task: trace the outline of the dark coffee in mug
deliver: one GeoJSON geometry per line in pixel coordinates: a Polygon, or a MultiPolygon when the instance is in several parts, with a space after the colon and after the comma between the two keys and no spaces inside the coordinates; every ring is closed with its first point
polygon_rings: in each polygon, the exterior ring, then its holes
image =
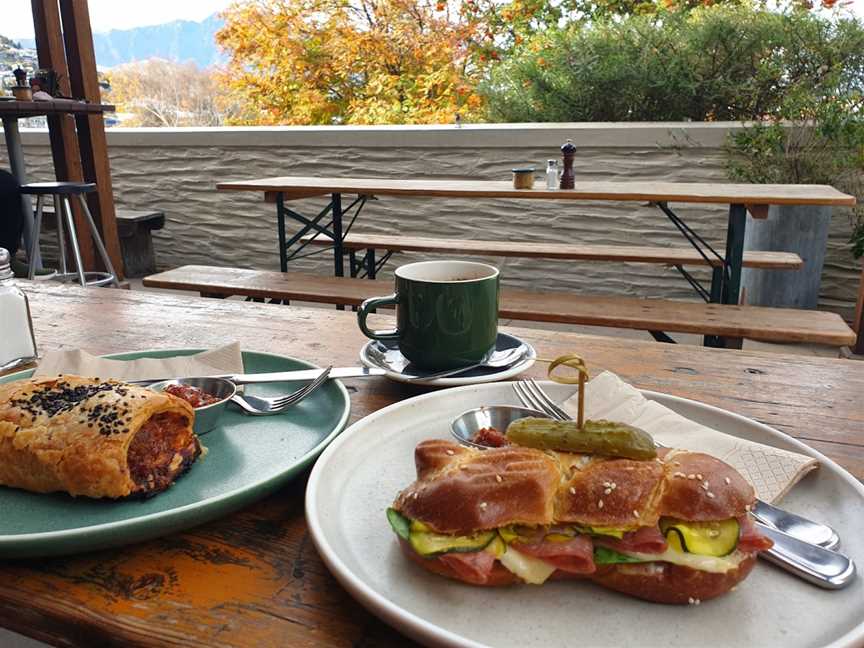
{"type": "Polygon", "coordinates": [[[497,338],[499,271],[493,266],[475,262],[442,260],[414,263],[399,267],[395,273],[396,290],[393,295],[365,300],[358,312],[358,323],[364,334],[373,339],[384,340],[398,340],[401,353],[418,367],[431,370],[445,370],[481,362],[494,346],[497,338]],[[387,305],[397,305],[397,329],[390,331],[374,331],[367,328],[366,319],[370,310],[387,305]]]}

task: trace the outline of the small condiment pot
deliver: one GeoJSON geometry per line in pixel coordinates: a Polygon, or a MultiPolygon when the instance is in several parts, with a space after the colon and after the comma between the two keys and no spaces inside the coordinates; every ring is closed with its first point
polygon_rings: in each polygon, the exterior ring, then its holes
{"type": "Polygon", "coordinates": [[[160,392],[170,385],[191,385],[221,400],[209,405],[194,408],[195,416],[193,424],[193,431],[200,436],[210,431],[216,427],[229,401],[238,392],[235,384],[227,379],[210,377],[194,377],[192,378],[181,378],[163,381],[148,385],[148,389],[160,392]]]}
{"type": "Polygon", "coordinates": [[[474,435],[482,429],[493,428],[502,434],[505,434],[509,424],[516,420],[527,417],[540,418],[550,418],[545,414],[539,411],[523,407],[503,405],[492,405],[469,410],[456,417],[451,423],[451,433],[460,444],[482,449],[486,449],[488,447],[473,441],[474,435]]]}
{"type": "Polygon", "coordinates": [[[16,86],[12,88],[13,94],[17,100],[22,101],[32,101],[32,89],[27,86],[16,86]]]}
{"type": "Polygon", "coordinates": [[[514,189],[532,189],[534,185],[534,179],[535,167],[527,167],[525,168],[516,168],[512,169],[513,177],[513,185],[514,189]]]}

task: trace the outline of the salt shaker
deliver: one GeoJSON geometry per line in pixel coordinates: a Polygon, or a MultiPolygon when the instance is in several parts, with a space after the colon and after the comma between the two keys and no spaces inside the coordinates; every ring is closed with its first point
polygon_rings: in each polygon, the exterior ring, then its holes
{"type": "Polygon", "coordinates": [[[557,160],[551,159],[547,160],[546,181],[546,188],[550,190],[554,190],[558,188],[558,183],[559,181],[557,160]]]}
{"type": "Polygon", "coordinates": [[[35,341],[27,296],[16,286],[10,264],[10,255],[6,249],[0,248],[0,371],[9,369],[35,361],[37,356],[35,341]]]}

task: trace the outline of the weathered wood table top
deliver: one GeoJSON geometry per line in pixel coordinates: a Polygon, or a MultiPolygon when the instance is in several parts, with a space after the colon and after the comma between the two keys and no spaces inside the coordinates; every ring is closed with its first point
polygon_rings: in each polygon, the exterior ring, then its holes
{"type": "Polygon", "coordinates": [[[301,198],[335,193],[388,196],[543,199],[699,203],[761,205],[826,205],[855,206],[855,198],[827,185],[688,183],[630,181],[602,182],[577,182],[573,190],[549,190],[539,184],[532,189],[514,189],[510,181],[470,180],[447,180],[284,176],[280,177],[218,183],[216,189],[226,191],[255,191],[267,194],[282,194],[286,199],[301,198]]]}
{"type": "MultiPolygon", "coordinates": [[[[314,550],[304,521],[303,498],[305,479],[299,479],[276,494],[236,514],[183,533],[119,549],[72,557],[0,562],[0,625],[58,646],[124,645],[169,646],[407,646],[411,642],[366,612],[347,595],[329,573],[314,550]]],[[[699,400],[767,423],[804,441],[841,464],[859,478],[864,478],[864,366],[855,361],[681,346],[532,329],[507,328],[534,345],[542,359],[576,351],[584,356],[591,370],[611,369],[636,386],[699,400]]],[[[215,346],[239,340],[246,349],[292,355],[321,364],[352,365],[364,340],[352,312],[168,296],[104,289],[86,289],[26,282],[40,351],[75,346],[97,353],[191,346],[215,346]]],[[[425,390],[377,378],[346,381],[352,400],[352,420],[425,390]]],[[[539,362],[529,373],[540,378],[546,367],[539,362]]]]}

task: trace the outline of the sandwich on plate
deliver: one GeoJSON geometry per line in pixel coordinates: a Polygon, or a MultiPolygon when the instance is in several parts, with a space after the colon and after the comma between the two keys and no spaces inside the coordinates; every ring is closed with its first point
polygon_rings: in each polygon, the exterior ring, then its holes
{"type": "Polygon", "coordinates": [[[755,529],[748,513],[756,498],[753,488],[734,468],[707,454],[665,448],[642,458],[566,452],[515,445],[479,450],[440,439],[421,442],[415,449],[417,480],[400,493],[386,514],[405,555],[419,566],[442,576],[481,587],[525,583],[540,585],[550,579],[588,578],[601,586],[653,602],[694,604],[724,594],[744,579],[752,569],[759,551],[770,548],[772,543],[755,529]]]}

